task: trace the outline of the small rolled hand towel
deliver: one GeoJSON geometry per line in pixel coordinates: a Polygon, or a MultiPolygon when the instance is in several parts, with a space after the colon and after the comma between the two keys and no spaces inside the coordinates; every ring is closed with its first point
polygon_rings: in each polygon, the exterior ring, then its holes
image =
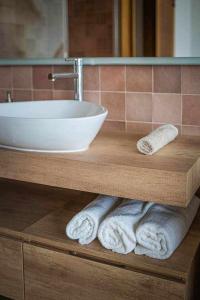
{"type": "Polygon", "coordinates": [[[148,135],[140,139],[137,143],[137,149],[142,153],[147,155],[151,155],[156,152],[169,143],[175,139],[178,134],[178,129],[174,126],[171,124],[166,124],[159,127],[153,131],[148,135]]]}
{"type": "Polygon", "coordinates": [[[101,243],[105,248],[110,249],[114,252],[120,253],[122,254],[126,254],[130,252],[134,249],[136,245],[136,241],[135,230],[138,223],[153,203],[151,203],[134,200],[127,199],[122,201],[122,203],[113,211],[107,216],[101,224],[98,231],[98,238],[101,243]]]}
{"type": "Polygon", "coordinates": [[[171,206],[155,204],[151,207],[139,224],[136,233],[136,237],[138,244],[135,249],[135,253],[141,255],[143,254],[153,258],[161,259],[165,259],[169,258],[180,244],[183,239],[188,231],[200,205],[200,199],[195,195],[187,208],[180,208],[171,206]]]}
{"type": "Polygon", "coordinates": [[[118,202],[118,197],[103,195],[99,195],[96,199],[91,202],[82,210],[72,218],[66,227],[66,235],[71,239],[77,239],[80,244],[88,244],[92,242],[97,236],[99,226],[103,219],[106,215],[114,206],[118,202]]]}

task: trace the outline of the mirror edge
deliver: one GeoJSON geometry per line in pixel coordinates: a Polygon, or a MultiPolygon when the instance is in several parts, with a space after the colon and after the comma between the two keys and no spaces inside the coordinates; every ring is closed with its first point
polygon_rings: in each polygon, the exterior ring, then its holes
{"type": "MultiPolygon", "coordinates": [[[[83,59],[83,65],[200,65],[200,57],[104,57],[100,58],[95,57],[91,58],[87,57],[83,59]]],[[[0,66],[19,65],[62,65],[71,64],[71,62],[67,62],[64,58],[50,58],[48,59],[0,59],[0,66]]]]}

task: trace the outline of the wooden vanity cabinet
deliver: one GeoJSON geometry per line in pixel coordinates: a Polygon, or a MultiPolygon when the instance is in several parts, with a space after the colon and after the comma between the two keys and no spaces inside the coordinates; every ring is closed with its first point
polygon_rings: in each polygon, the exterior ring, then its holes
{"type": "Polygon", "coordinates": [[[3,295],[9,298],[16,299],[24,299],[24,292],[23,271],[23,262],[22,243],[14,240],[3,237],[0,237],[0,295],[3,295]]]}
{"type": "Polygon", "coordinates": [[[148,298],[150,300],[154,300],[185,299],[185,287],[182,283],[169,280],[120,268],[115,266],[86,259],[32,245],[24,244],[24,263],[25,285],[25,299],[30,300],[34,299],[63,300],[119,300],[136,300],[148,298]]]}
{"type": "Polygon", "coordinates": [[[78,192],[39,185],[16,182],[9,182],[5,180],[0,181],[1,198],[0,203],[0,294],[12,299],[63,300],[141,300],[145,299],[152,300],[196,300],[200,299],[197,288],[200,284],[200,278],[197,270],[200,270],[200,253],[199,249],[200,237],[200,210],[189,232],[180,246],[170,258],[162,261],[143,256],[131,254],[127,255],[121,255],[104,249],[97,240],[88,245],[80,246],[77,242],[67,238],[65,232],[66,225],[73,215],[95,198],[95,194],[78,192]]]}
{"type": "Polygon", "coordinates": [[[189,233],[182,244],[172,256],[166,260],[158,260],[143,256],[135,255],[132,253],[128,255],[122,255],[114,253],[103,248],[97,240],[89,245],[81,246],[75,241],[69,240],[64,233],[65,225],[71,218],[78,209],[76,202],[74,202],[49,214],[25,230],[32,244],[24,244],[25,299],[39,299],[102,300],[142,300],[146,298],[151,300],[174,300],[178,299],[183,300],[195,300],[200,299],[197,289],[200,283],[200,278],[197,278],[197,270],[200,269],[199,256],[200,258],[199,243],[200,235],[199,235],[200,213],[197,217],[189,233]]]}

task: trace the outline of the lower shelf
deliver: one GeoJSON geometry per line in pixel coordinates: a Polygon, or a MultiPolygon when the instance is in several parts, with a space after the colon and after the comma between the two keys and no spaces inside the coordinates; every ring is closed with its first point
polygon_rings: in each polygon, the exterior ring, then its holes
{"type": "Polygon", "coordinates": [[[94,194],[78,192],[56,188],[19,182],[0,180],[1,199],[0,204],[0,270],[0,288],[0,294],[16,299],[24,299],[23,288],[25,286],[25,299],[90,299],[114,299],[118,300],[139,299],[146,297],[150,299],[195,299],[193,293],[197,291],[194,287],[197,271],[199,267],[200,219],[200,213],[196,218],[189,232],[181,245],[169,260],[161,261],[142,256],[138,256],[133,254],[125,255],[116,254],[103,248],[97,240],[87,246],[81,246],[75,241],[69,240],[65,234],[65,227],[71,217],[95,197],[94,194]],[[4,248],[8,248],[9,243],[14,244],[13,249],[19,249],[20,256],[15,255],[17,261],[14,260],[12,250],[7,251],[10,255],[5,254],[4,248]],[[17,275],[8,280],[11,286],[5,281],[5,273],[17,275]],[[16,295],[8,294],[5,290],[13,290],[16,295]],[[24,257],[24,266],[21,258],[22,252],[24,257]],[[6,242],[6,247],[1,241],[6,242]],[[17,285],[18,290],[14,291],[17,285]]]}

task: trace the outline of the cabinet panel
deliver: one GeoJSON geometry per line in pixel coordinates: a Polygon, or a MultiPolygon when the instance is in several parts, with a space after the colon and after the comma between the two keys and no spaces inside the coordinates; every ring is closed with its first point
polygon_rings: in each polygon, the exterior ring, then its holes
{"type": "Polygon", "coordinates": [[[0,295],[2,295],[14,299],[23,299],[24,288],[23,287],[23,266],[22,245],[20,242],[12,240],[2,237],[0,237],[0,295]]]}
{"type": "Polygon", "coordinates": [[[130,299],[138,300],[148,298],[148,300],[168,299],[172,300],[179,299],[184,299],[185,289],[185,285],[181,283],[175,282],[160,278],[123,269],[109,265],[58,252],[34,246],[28,244],[24,244],[24,261],[25,283],[25,299],[30,299],[67,300],[103,300],[132,300],[130,299]]]}

